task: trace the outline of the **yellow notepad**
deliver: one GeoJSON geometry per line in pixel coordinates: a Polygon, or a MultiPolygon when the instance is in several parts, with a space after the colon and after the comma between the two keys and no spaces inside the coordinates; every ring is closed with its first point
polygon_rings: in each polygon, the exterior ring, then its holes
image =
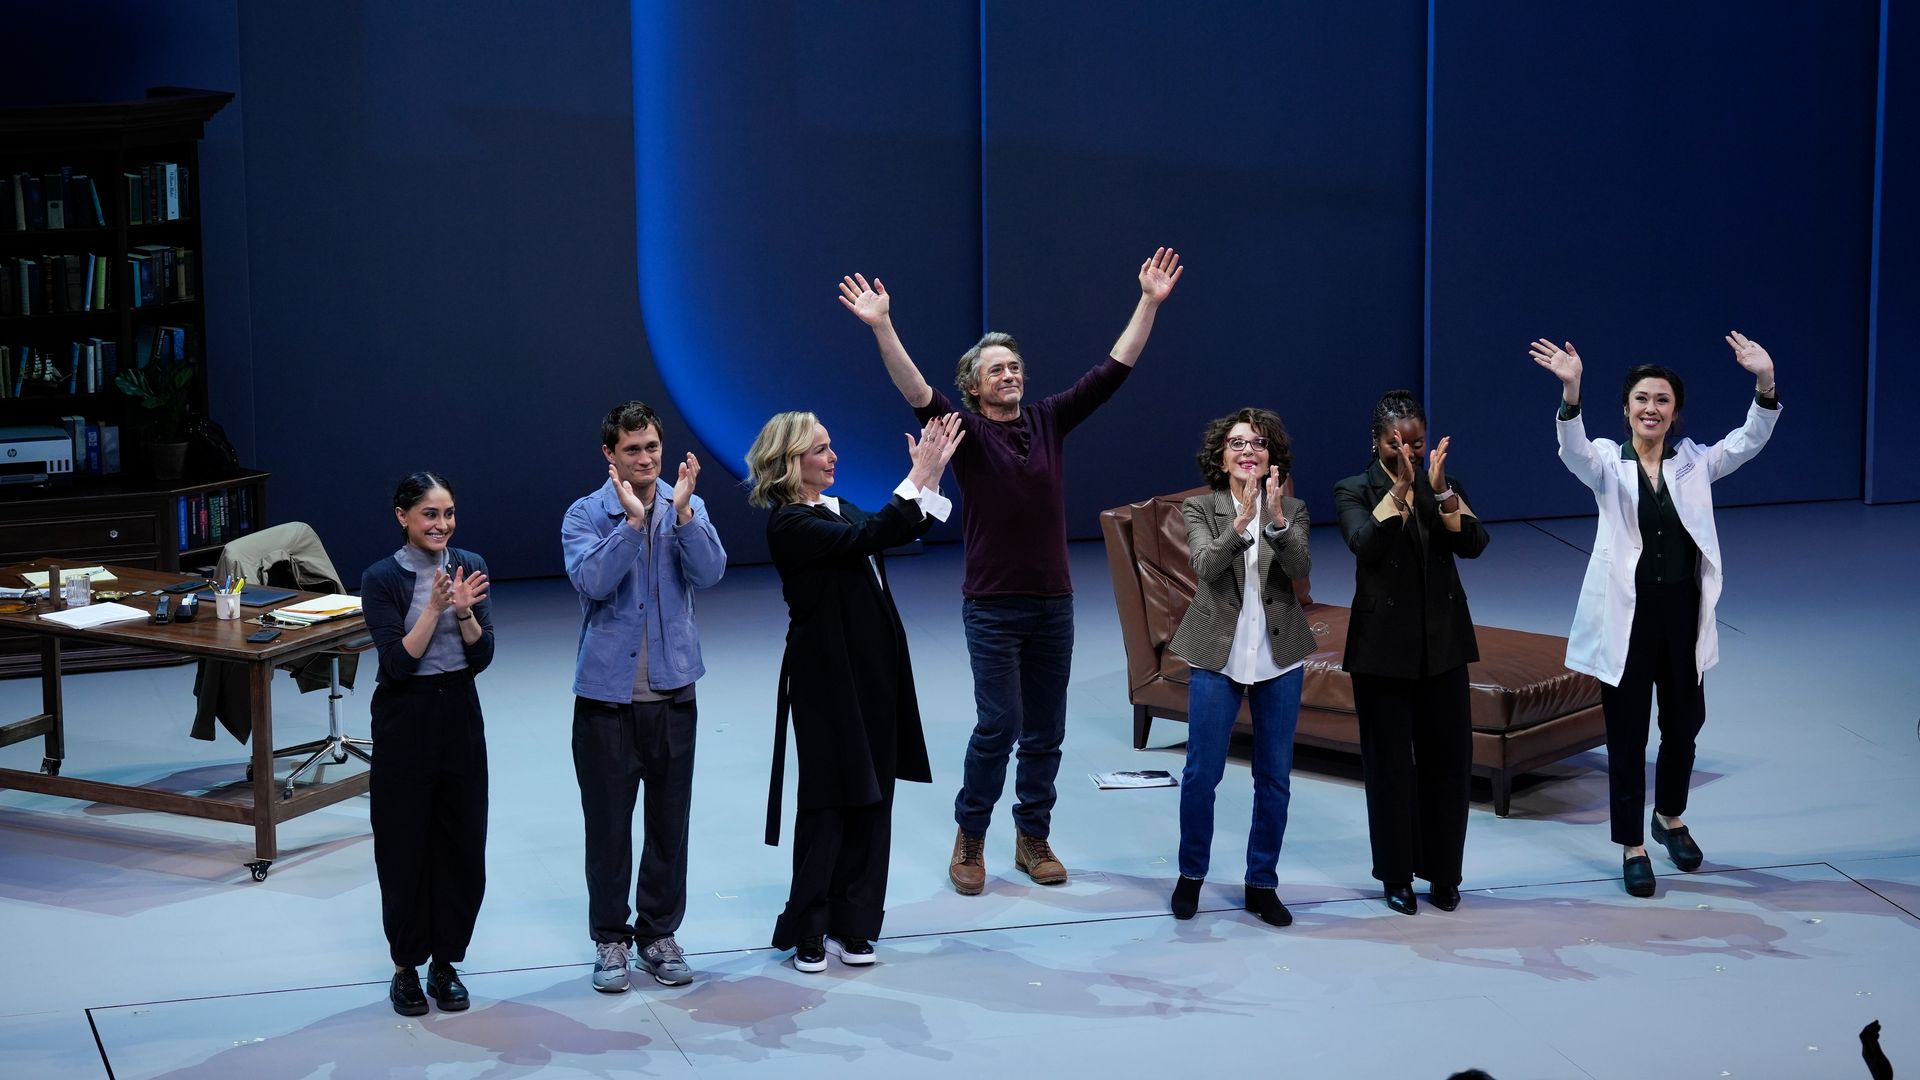
{"type": "MultiPolygon", "coordinates": [[[[90,575],[92,582],[97,583],[118,580],[102,566],[92,566],[90,567],[80,567],[62,568],[61,572],[63,581],[70,576],[84,573],[90,575]]],[[[40,588],[46,588],[49,582],[49,573],[45,571],[23,573],[21,576],[31,585],[40,588]]]]}
{"type": "Polygon", "coordinates": [[[277,609],[271,613],[275,618],[305,624],[310,624],[359,614],[361,610],[361,598],[343,594],[331,594],[277,609]]]}

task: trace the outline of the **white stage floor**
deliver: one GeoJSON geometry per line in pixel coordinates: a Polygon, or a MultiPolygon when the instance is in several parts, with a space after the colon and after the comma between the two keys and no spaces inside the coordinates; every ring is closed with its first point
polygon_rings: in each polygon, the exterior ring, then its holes
{"type": "MultiPolygon", "coordinates": [[[[1474,804],[1460,910],[1395,916],[1376,899],[1354,759],[1301,753],[1279,876],[1296,925],[1271,929],[1236,908],[1251,784],[1239,758],[1219,791],[1213,871],[1198,919],[1179,924],[1165,912],[1178,833],[1175,790],[1096,792],[1086,772],[1180,766],[1184,727],[1158,721],[1147,753],[1132,752],[1121,648],[1101,545],[1074,545],[1079,627],[1054,841],[1075,877],[1049,890],[1012,871],[1007,799],[988,841],[990,884],[982,897],[958,897],[944,882],[959,761],[971,724],[971,693],[958,614],[959,550],[945,547],[890,567],[912,643],[937,783],[900,788],[886,935],[874,968],[799,975],[765,944],[786,891],[789,851],[760,844],[783,607],[771,567],[738,568],[699,601],[705,655],[688,914],[680,936],[699,973],[693,986],[603,997],[590,990],[579,814],[568,743],[576,606],[563,580],[497,586],[498,661],[481,682],[493,772],[488,895],[466,966],[473,1010],[409,1021],[391,1013],[364,798],[289,823],[268,880],[249,879],[250,829],[10,792],[0,801],[0,1077],[490,1077],[666,1074],[875,1077],[987,1070],[1152,1075],[1205,1064],[1308,1077],[1438,1077],[1474,1065],[1500,1077],[1865,1077],[1855,1032],[1877,1016],[1895,1068],[1920,1069],[1920,744],[1918,507],[1829,503],[1722,511],[1719,522],[1730,570],[1689,819],[1709,857],[1703,872],[1680,876],[1656,850],[1657,898],[1626,897],[1606,828],[1604,752],[1580,755],[1520,784],[1509,819],[1474,804]]],[[[191,667],[70,677],[67,774],[198,790],[240,779],[241,747],[190,741],[191,667]]],[[[1487,557],[1461,566],[1477,622],[1558,634],[1569,624],[1591,519],[1495,525],[1487,557]]],[[[1315,529],[1316,598],[1344,603],[1353,572],[1336,530],[1315,529]]],[[[325,701],[280,680],[275,707],[287,737],[324,727],[325,701]]],[[[37,712],[37,680],[0,682],[0,717],[37,712]]],[[[371,671],[346,706],[350,730],[364,732],[371,671]]],[[[0,765],[35,768],[38,740],[0,750],[0,765]]]]}

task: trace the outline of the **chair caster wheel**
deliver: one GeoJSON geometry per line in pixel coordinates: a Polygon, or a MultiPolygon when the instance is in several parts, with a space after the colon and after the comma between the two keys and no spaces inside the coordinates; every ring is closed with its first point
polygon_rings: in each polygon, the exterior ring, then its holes
{"type": "Polygon", "coordinates": [[[272,864],[271,860],[256,860],[245,863],[245,867],[249,870],[254,881],[264,881],[272,864]]]}
{"type": "Polygon", "coordinates": [[[45,774],[51,776],[59,776],[61,764],[61,759],[50,757],[44,757],[41,766],[41,771],[45,774]]]}

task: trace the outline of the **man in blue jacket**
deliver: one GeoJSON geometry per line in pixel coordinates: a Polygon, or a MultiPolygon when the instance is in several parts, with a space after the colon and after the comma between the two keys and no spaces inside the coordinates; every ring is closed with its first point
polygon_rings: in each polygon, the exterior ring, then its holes
{"type": "Polygon", "coordinates": [[[659,479],[664,458],[659,418],[645,403],[631,400],[611,410],[601,428],[609,479],[599,490],[574,502],[563,519],[562,537],[567,575],[580,595],[582,623],[576,666],[572,747],[584,818],[590,933],[598,948],[592,986],[605,993],[627,991],[629,958],[663,985],[685,985],[693,975],[674,936],[685,912],[688,829],[696,727],[695,682],[704,672],[693,614],[693,590],[714,585],[724,574],[726,554],[695,488],[700,466],[693,453],[686,454],[672,486],[659,479]],[[632,874],[633,811],[643,780],[645,788],[642,852],[636,884],[632,874]],[[626,900],[628,887],[635,889],[631,913],[626,900]]]}

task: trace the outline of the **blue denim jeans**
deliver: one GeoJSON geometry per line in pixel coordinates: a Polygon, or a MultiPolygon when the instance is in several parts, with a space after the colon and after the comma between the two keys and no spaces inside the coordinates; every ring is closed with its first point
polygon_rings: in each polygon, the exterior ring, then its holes
{"type": "Polygon", "coordinates": [[[1248,686],[1215,672],[1195,669],[1190,672],[1187,752],[1180,797],[1179,873],[1186,878],[1204,879],[1208,871],[1213,830],[1214,793],[1222,777],[1232,730],[1243,694],[1249,699],[1254,729],[1252,765],[1255,797],[1247,848],[1246,886],[1277,888],[1277,862],[1288,817],[1293,742],[1301,699],[1304,671],[1298,668],[1281,676],[1248,686]]]}
{"type": "Polygon", "coordinates": [[[1018,831],[1042,840],[1050,836],[1050,813],[1056,799],[1055,781],[1060,764],[1074,629],[1072,597],[998,597],[964,600],[963,620],[973,676],[977,718],[965,757],[961,788],[955,799],[955,821],[969,835],[985,835],[1005,783],[1009,754],[1018,746],[1013,815],[1018,831]]]}

